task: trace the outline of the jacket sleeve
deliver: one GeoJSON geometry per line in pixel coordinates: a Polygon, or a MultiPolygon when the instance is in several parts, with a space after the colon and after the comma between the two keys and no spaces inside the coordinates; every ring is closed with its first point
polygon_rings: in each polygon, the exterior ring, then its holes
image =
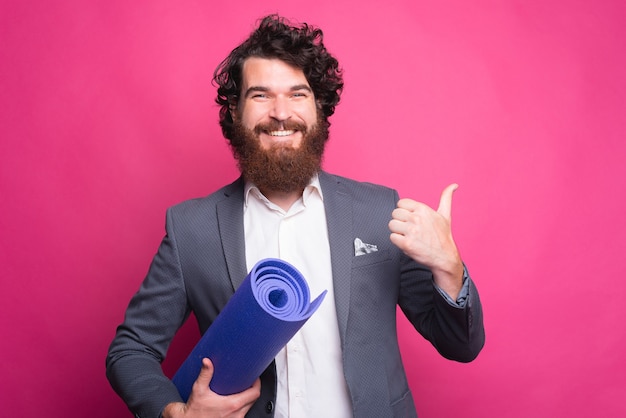
{"type": "Polygon", "coordinates": [[[110,346],[106,362],[106,374],[113,388],[136,416],[144,418],[157,418],[168,403],[181,401],[178,391],[170,380],[163,373],[161,366],[170,343],[176,332],[188,317],[190,312],[187,301],[178,252],[171,209],[167,212],[166,233],[152,262],[149,271],[137,293],[132,297],[126,312],[124,322],[120,325],[110,346]]]}
{"type": "Polygon", "coordinates": [[[443,357],[460,362],[469,362],[475,359],[484,346],[485,340],[482,307],[476,286],[469,276],[465,278],[468,289],[468,294],[463,307],[451,303],[436,289],[430,270],[414,262],[407,257],[402,273],[401,286],[399,297],[399,305],[405,315],[419,333],[425,337],[437,350],[443,357]]]}

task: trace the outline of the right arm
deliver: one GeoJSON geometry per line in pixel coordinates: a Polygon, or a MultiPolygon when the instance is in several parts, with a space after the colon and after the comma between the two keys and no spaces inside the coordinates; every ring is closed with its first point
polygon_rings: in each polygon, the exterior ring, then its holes
{"type": "Polygon", "coordinates": [[[134,414],[144,418],[157,418],[168,403],[182,401],[173,383],[164,375],[161,366],[170,343],[177,331],[189,316],[190,310],[188,306],[171,211],[167,210],[166,233],[152,262],[149,270],[137,293],[132,298],[126,311],[124,321],[118,328],[115,337],[110,346],[106,362],[107,377],[114,389],[134,414]]]}

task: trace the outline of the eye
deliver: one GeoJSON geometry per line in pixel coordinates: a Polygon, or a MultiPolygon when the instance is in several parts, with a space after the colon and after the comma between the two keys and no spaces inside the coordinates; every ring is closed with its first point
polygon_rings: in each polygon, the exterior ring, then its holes
{"type": "Polygon", "coordinates": [[[265,102],[269,100],[269,97],[267,93],[260,92],[258,93],[254,93],[253,95],[249,96],[250,100],[257,102],[265,102]]]}

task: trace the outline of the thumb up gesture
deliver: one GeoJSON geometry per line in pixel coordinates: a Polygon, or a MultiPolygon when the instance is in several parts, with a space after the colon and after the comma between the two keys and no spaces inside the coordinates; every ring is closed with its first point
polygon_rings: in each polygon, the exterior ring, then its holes
{"type": "Polygon", "coordinates": [[[407,255],[417,262],[430,268],[436,284],[455,300],[462,286],[463,266],[458,250],[453,238],[451,228],[451,220],[452,198],[454,191],[458,188],[458,184],[450,184],[442,192],[438,209],[435,211],[426,204],[409,199],[402,199],[398,201],[396,209],[392,213],[392,218],[389,224],[391,242],[407,255]]]}

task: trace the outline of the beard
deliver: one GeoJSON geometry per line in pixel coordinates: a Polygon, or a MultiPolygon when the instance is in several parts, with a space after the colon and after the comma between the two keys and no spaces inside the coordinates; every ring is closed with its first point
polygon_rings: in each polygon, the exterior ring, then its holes
{"type": "Polygon", "coordinates": [[[245,179],[255,184],[262,192],[266,190],[287,193],[303,190],[310,182],[313,177],[320,169],[324,150],[329,134],[328,130],[329,124],[324,118],[318,117],[317,123],[309,128],[302,124],[288,121],[281,124],[275,121],[265,124],[259,124],[252,130],[245,127],[239,121],[235,121],[233,127],[233,133],[230,143],[234,156],[238,162],[238,166],[245,179]],[[268,149],[262,149],[258,137],[262,131],[268,132],[280,129],[289,130],[296,130],[302,133],[302,140],[299,147],[295,148],[288,143],[275,143],[268,149]]]}

